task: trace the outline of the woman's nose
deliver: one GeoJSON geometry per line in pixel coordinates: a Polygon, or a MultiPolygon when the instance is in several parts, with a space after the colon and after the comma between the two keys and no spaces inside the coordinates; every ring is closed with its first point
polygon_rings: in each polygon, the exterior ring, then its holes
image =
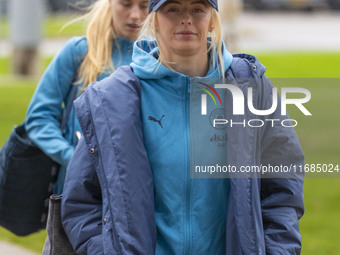
{"type": "Polygon", "coordinates": [[[140,6],[133,6],[131,10],[130,17],[135,20],[140,20],[142,16],[142,12],[144,12],[138,7],[140,6]]]}
{"type": "Polygon", "coordinates": [[[182,10],[181,20],[181,24],[185,25],[186,24],[191,25],[192,23],[192,18],[188,10],[184,10],[183,12],[182,10]]]}

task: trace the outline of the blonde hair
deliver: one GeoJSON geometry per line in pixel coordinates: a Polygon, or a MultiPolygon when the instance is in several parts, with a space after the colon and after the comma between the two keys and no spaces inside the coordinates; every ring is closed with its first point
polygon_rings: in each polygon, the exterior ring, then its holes
{"type": "MultiPolygon", "coordinates": [[[[224,65],[222,49],[222,29],[220,16],[216,10],[212,8],[212,23],[214,28],[211,34],[211,42],[209,47],[206,53],[210,52],[214,53],[209,55],[212,59],[212,63],[215,65],[216,61],[214,52],[216,48],[218,59],[219,67],[220,67],[219,71],[222,78],[224,79],[224,65]]],[[[139,36],[138,41],[144,37],[153,37],[156,41],[159,48],[159,52],[158,61],[162,64],[168,63],[163,58],[162,50],[159,43],[158,36],[156,30],[157,16],[156,12],[151,12],[148,16],[144,23],[139,36]]]]}
{"type": "Polygon", "coordinates": [[[109,73],[114,71],[114,67],[111,56],[113,41],[115,37],[115,33],[113,23],[112,11],[108,0],[98,0],[89,7],[89,11],[84,15],[73,20],[68,24],[83,20],[88,20],[89,22],[86,33],[86,37],[88,46],[88,50],[79,68],[77,82],[78,84],[83,83],[83,90],[91,83],[95,82],[99,74],[104,73],[109,73]]]}

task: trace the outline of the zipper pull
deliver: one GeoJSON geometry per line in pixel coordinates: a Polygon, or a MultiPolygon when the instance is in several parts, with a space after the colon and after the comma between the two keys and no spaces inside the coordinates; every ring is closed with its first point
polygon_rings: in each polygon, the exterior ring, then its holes
{"type": "Polygon", "coordinates": [[[78,139],[78,142],[81,138],[81,133],[78,131],[76,131],[75,134],[78,139]]]}
{"type": "Polygon", "coordinates": [[[188,90],[187,92],[190,94],[190,90],[191,78],[188,78],[187,82],[188,90]]]}

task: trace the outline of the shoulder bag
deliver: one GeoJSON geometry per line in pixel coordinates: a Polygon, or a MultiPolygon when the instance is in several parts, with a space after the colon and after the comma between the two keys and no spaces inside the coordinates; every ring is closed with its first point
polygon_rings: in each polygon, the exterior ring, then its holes
{"type": "MultiPolygon", "coordinates": [[[[0,225],[19,236],[24,236],[45,228],[46,224],[48,209],[48,199],[52,193],[54,181],[56,181],[59,165],[41,151],[27,136],[23,123],[13,129],[8,139],[0,151],[0,225]]],[[[72,105],[77,93],[77,86],[71,85],[69,100],[63,111],[61,124],[60,126],[64,136],[66,125],[72,105]]]]}

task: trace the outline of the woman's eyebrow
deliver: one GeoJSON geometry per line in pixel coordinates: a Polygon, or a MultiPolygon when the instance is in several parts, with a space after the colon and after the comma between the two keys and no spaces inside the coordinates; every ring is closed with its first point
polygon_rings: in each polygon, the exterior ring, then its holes
{"type": "MultiPolygon", "coordinates": [[[[203,4],[204,6],[208,6],[207,5],[206,1],[200,0],[190,3],[193,4],[203,4]]],[[[172,3],[181,4],[181,1],[172,0],[170,0],[168,1],[163,5],[171,4],[172,3]]]]}
{"type": "Polygon", "coordinates": [[[199,0],[192,3],[193,4],[203,4],[203,5],[207,6],[207,2],[205,1],[199,0]]]}
{"type": "Polygon", "coordinates": [[[164,4],[166,5],[172,3],[182,4],[181,3],[180,1],[173,0],[169,0],[171,1],[168,1],[164,4]]]}

